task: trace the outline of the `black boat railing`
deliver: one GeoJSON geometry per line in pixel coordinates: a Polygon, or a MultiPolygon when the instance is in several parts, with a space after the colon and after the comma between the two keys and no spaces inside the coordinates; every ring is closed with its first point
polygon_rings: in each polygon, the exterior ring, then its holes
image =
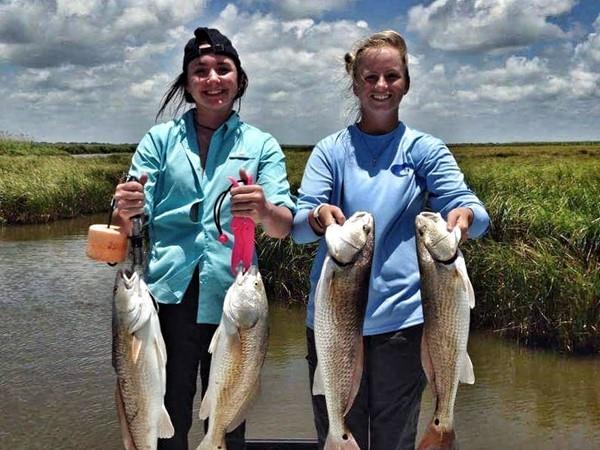
{"type": "Polygon", "coordinates": [[[316,439],[304,439],[301,438],[297,439],[246,439],[246,449],[249,450],[317,450],[318,447],[316,439]]]}

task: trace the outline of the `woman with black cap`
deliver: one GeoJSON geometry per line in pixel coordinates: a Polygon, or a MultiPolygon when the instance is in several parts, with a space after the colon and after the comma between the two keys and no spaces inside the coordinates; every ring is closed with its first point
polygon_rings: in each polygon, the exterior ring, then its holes
{"type": "MultiPolygon", "coordinates": [[[[225,293],[233,281],[230,265],[232,248],[231,241],[225,245],[218,241],[219,233],[213,214],[213,207],[220,194],[231,186],[228,176],[239,177],[246,183],[251,175],[256,184],[242,184],[231,189],[231,207],[222,209],[220,219],[223,228],[228,230],[232,217],[251,217],[270,237],[284,238],[290,231],[294,203],[290,195],[283,153],[279,145],[271,135],[241,121],[233,106],[244,94],[249,82],[237,52],[229,39],[215,29],[201,27],[194,31],[195,36],[185,46],[182,71],[164,97],[157,116],[161,115],[172,101],[176,102],[176,113],[186,102],[195,105],[180,117],[152,127],[137,146],[129,173],[139,180],[119,184],[115,192],[116,208],[114,214],[115,222],[128,229],[131,217],[145,213],[150,245],[145,277],[153,297],[160,303],[159,318],[167,349],[167,386],[165,404],[176,431],[172,439],[159,439],[158,449],[188,449],[187,436],[192,423],[192,411],[199,366],[203,392],[208,384],[210,362],[209,343],[220,320],[225,293]]],[[[244,449],[244,423],[226,436],[227,449],[244,449]]]]}

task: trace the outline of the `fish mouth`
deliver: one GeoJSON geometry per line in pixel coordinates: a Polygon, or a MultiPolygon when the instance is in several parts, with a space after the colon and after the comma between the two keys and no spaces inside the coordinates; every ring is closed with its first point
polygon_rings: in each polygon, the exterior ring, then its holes
{"type": "Polygon", "coordinates": [[[359,257],[364,247],[364,245],[359,247],[348,241],[345,239],[341,238],[339,239],[352,248],[356,251],[353,256],[349,261],[345,262],[343,262],[339,260],[334,256],[330,254],[330,256],[332,260],[336,265],[340,267],[344,267],[353,264],[359,257]]]}
{"type": "Polygon", "coordinates": [[[131,289],[135,282],[137,276],[137,272],[127,269],[120,269],[118,272],[118,276],[122,281],[126,289],[131,289]]]}

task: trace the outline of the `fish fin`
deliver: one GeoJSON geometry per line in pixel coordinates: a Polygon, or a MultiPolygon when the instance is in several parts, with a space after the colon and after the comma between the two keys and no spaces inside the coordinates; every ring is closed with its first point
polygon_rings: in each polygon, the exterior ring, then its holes
{"type": "Polygon", "coordinates": [[[196,450],[210,450],[219,449],[226,450],[226,444],[224,438],[215,442],[215,437],[212,435],[210,429],[207,434],[204,436],[196,450]]]}
{"type": "Polygon", "coordinates": [[[221,330],[221,326],[219,325],[215,331],[212,337],[211,341],[209,345],[208,352],[213,355],[217,347],[220,336],[221,330]]]}
{"type": "Polygon", "coordinates": [[[347,401],[346,409],[343,414],[345,416],[351,408],[358,393],[361,383],[363,373],[364,357],[364,344],[362,335],[358,334],[355,338],[355,359],[354,370],[352,376],[351,387],[347,401]]]}
{"type": "Polygon", "coordinates": [[[117,410],[118,420],[119,420],[122,439],[125,450],[137,450],[135,445],[129,429],[129,425],[127,422],[124,404],[121,393],[119,382],[117,381],[115,392],[115,398],[117,410]]]}
{"type": "Polygon", "coordinates": [[[431,389],[434,397],[437,397],[437,393],[435,387],[435,374],[433,369],[433,365],[429,351],[429,349],[426,338],[425,332],[423,332],[421,342],[421,361],[423,369],[431,389]]]}
{"type": "Polygon", "coordinates": [[[462,365],[461,370],[459,377],[459,382],[467,384],[474,384],[475,381],[473,365],[468,353],[465,352],[464,361],[462,365]]]}
{"type": "Polygon", "coordinates": [[[159,365],[159,367],[165,367],[166,365],[167,358],[164,340],[162,339],[160,334],[155,334],[154,339],[155,348],[159,365]]]}
{"type": "Polygon", "coordinates": [[[260,388],[260,383],[257,379],[257,381],[247,394],[240,409],[229,425],[226,430],[229,433],[236,429],[246,418],[246,415],[253,405],[258,395],[260,388]]]}
{"type": "Polygon", "coordinates": [[[324,445],[323,450],[361,450],[352,434],[349,430],[346,430],[345,434],[346,440],[341,437],[338,439],[334,438],[332,434],[328,434],[324,445]]]}
{"type": "Polygon", "coordinates": [[[235,333],[227,337],[230,339],[230,349],[232,356],[230,357],[234,358],[238,356],[241,357],[242,351],[242,345],[240,333],[237,330],[235,333]]]}
{"type": "Polygon", "coordinates": [[[213,395],[213,389],[211,389],[210,376],[209,377],[209,383],[203,398],[201,404],[199,411],[199,417],[202,421],[209,417],[212,407],[213,395]]]}
{"type": "Polygon", "coordinates": [[[437,427],[432,421],[427,428],[419,443],[417,450],[458,450],[455,433],[453,429],[448,430],[438,425],[437,427]]]}
{"type": "Polygon", "coordinates": [[[161,413],[159,418],[158,429],[158,438],[165,439],[170,438],[174,436],[174,428],[172,422],[164,404],[163,403],[161,413]]]}
{"type": "Polygon", "coordinates": [[[321,366],[318,362],[317,364],[313,378],[313,382],[312,393],[313,396],[320,395],[325,395],[324,387],[324,383],[322,373],[321,366]]]}
{"type": "Polygon", "coordinates": [[[465,287],[467,295],[469,307],[472,309],[475,305],[475,301],[474,290],[468,276],[466,265],[463,257],[462,252],[459,251],[459,256],[456,261],[456,267],[465,287]]]}
{"type": "Polygon", "coordinates": [[[461,230],[459,226],[455,226],[452,231],[454,235],[456,244],[456,248],[458,251],[458,247],[461,241],[462,235],[462,234],[461,230]]]}
{"type": "Polygon", "coordinates": [[[132,359],[133,364],[136,364],[140,354],[143,343],[143,340],[137,338],[134,333],[132,337],[131,345],[132,359]]]}

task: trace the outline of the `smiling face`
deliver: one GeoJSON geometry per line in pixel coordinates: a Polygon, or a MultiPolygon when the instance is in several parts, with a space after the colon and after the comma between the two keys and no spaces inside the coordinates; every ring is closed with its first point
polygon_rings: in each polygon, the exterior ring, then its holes
{"type": "Polygon", "coordinates": [[[353,91],[359,100],[362,117],[368,119],[373,119],[383,116],[395,115],[397,117],[400,102],[408,89],[407,69],[399,50],[388,45],[378,48],[370,48],[364,51],[358,62],[356,77],[353,84],[353,91]]]}
{"type": "Polygon", "coordinates": [[[225,114],[231,111],[234,100],[238,92],[238,76],[237,69],[233,60],[224,55],[209,53],[201,56],[191,61],[188,66],[187,71],[187,79],[186,90],[193,98],[199,111],[203,113],[216,113],[225,114]]]}

